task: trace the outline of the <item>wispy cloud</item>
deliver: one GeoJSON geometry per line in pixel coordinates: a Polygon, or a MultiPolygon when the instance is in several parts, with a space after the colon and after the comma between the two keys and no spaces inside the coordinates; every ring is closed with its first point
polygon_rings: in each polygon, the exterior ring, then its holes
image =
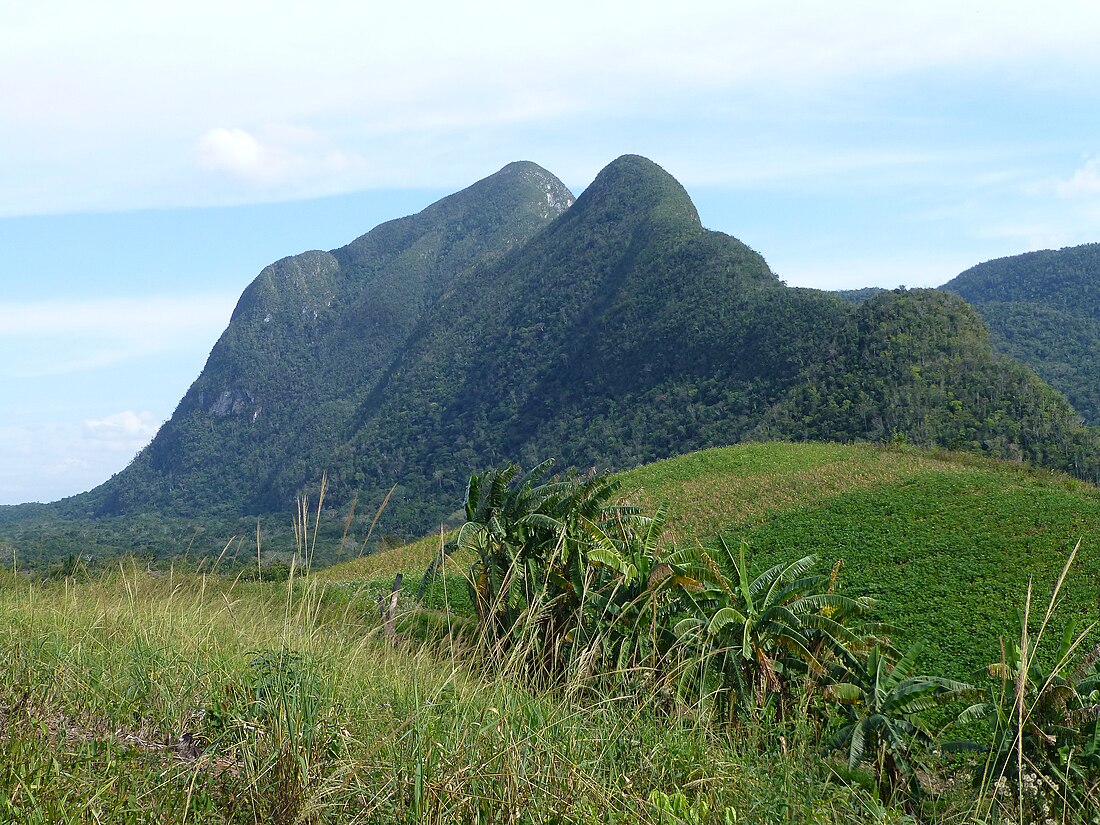
{"type": "Polygon", "coordinates": [[[368,165],[364,158],[355,153],[342,151],[332,146],[315,130],[282,124],[275,127],[266,127],[257,135],[238,127],[214,127],[200,137],[196,145],[196,160],[199,168],[217,173],[223,173],[257,187],[286,186],[308,182],[312,191],[346,188],[350,180],[360,180],[368,165]]]}
{"type": "MultiPolygon", "coordinates": [[[[619,2],[599,4],[570,0],[546,7],[482,0],[461,4],[366,5],[328,0],[271,13],[259,0],[194,0],[183,18],[170,6],[120,0],[105,10],[72,0],[43,0],[7,14],[0,35],[0,174],[6,183],[0,214],[286,199],[365,187],[466,184],[490,157],[499,164],[529,154],[540,135],[557,135],[552,156],[534,158],[566,171],[591,162],[587,137],[598,132],[628,151],[637,135],[657,123],[679,130],[684,144],[751,127],[761,101],[790,114],[792,131],[807,100],[825,100],[840,112],[874,88],[911,87],[927,74],[950,75],[961,88],[995,76],[1027,88],[1082,90],[1100,65],[1094,42],[1100,7],[1053,0],[1037,15],[1032,4],[1020,2],[888,4],[859,0],[789,2],[685,0],[673,15],[619,2]],[[686,116],[683,101],[696,101],[686,116]]],[[[720,146],[707,154],[712,167],[723,158],[720,146]]],[[[812,144],[812,132],[802,124],[803,143],[812,144]]]]}
{"type": "Polygon", "coordinates": [[[19,356],[0,361],[0,378],[31,378],[39,376],[61,375],[166,353],[174,350],[200,348],[206,352],[228,322],[236,296],[224,295],[103,299],[79,301],[0,302],[0,343],[19,356]]]}
{"type": "Polygon", "coordinates": [[[0,426],[0,504],[14,504],[29,501],[50,501],[92,488],[123,468],[155,435],[160,423],[152,413],[126,410],[81,423],[60,421],[21,421],[0,426]]]}
{"type": "Polygon", "coordinates": [[[1059,181],[1056,186],[1056,192],[1060,197],[1067,198],[1093,197],[1100,194],[1100,158],[1090,158],[1082,167],[1078,168],[1068,180],[1059,181]]]}
{"type": "Polygon", "coordinates": [[[83,432],[86,439],[104,449],[132,454],[146,445],[157,432],[160,423],[152,413],[127,410],[98,419],[85,420],[83,432]]]}
{"type": "Polygon", "coordinates": [[[202,363],[204,357],[229,320],[235,295],[187,295],[60,301],[0,302],[0,346],[10,355],[0,361],[0,379],[13,400],[0,414],[0,503],[52,500],[94,487],[119,470],[149,442],[202,363]],[[182,373],[175,380],[167,374],[182,373]]]}

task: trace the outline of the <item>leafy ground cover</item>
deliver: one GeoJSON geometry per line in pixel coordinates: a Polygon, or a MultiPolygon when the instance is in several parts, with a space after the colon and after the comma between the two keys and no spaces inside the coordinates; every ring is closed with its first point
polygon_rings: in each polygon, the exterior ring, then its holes
{"type": "Polygon", "coordinates": [[[359,595],[310,583],[242,583],[127,569],[88,581],[29,581],[22,576],[0,575],[0,650],[7,664],[0,679],[0,820],[24,822],[594,822],[816,822],[889,821],[891,814],[862,791],[841,785],[809,749],[772,749],[759,737],[722,738],[689,719],[663,713],[647,702],[533,693],[500,676],[480,674],[443,649],[409,643],[393,648],[381,640],[372,604],[359,595]]]}
{"type": "MultiPolygon", "coordinates": [[[[467,509],[476,529],[440,536],[307,575],[292,565],[288,581],[255,581],[122,565],[117,571],[44,580],[0,574],[0,785],[0,819],[24,822],[885,822],[905,820],[903,782],[931,794],[909,812],[934,822],[1022,822],[1053,811],[1053,821],[1089,821],[1054,813],[1050,801],[1097,793],[1090,784],[1071,785],[1063,764],[1091,778],[1096,752],[1060,752],[1067,723],[1100,736],[1089,704],[1100,697],[1087,640],[1060,662],[1049,642],[1070,618],[1095,619],[1100,492],[1066,478],[949,454],[826,444],[762,444],[696,453],[624,474],[620,490],[652,517],[600,516],[571,516],[569,493],[511,497],[541,515],[494,522],[496,494],[487,488],[467,509]],[[962,715],[978,733],[991,726],[997,785],[979,760],[945,761],[930,701],[951,695],[974,702],[962,715]],[[384,635],[378,611],[397,572],[405,573],[397,644],[384,635]],[[862,595],[877,599],[875,616],[896,626],[890,642],[909,653],[896,660],[862,618],[862,595]],[[1082,544],[1048,629],[1041,609],[1078,538],[1082,544]],[[997,660],[983,687],[961,690],[940,675],[965,679],[997,660]],[[1014,623],[1032,578],[1030,637],[1014,623]],[[449,556],[421,594],[423,572],[449,543],[449,556]],[[492,617],[491,650],[465,630],[492,617]],[[927,746],[923,754],[890,733],[912,729],[927,746]],[[850,758],[828,757],[825,743],[843,741],[850,758]],[[1013,689],[1036,723],[1013,716],[1013,689]],[[833,671],[799,666],[799,649],[833,671]],[[883,672],[893,680],[881,697],[873,686],[883,672]],[[836,708],[847,708],[850,729],[836,726],[836,708]],[[825,662],[822,643],[836,644],[839,657],[825,662]],[[1027,750],[1013,748],[1020,728],[1027,732],[1027,750]],[[1067,716],[1067,696],[1081,706],[1067,716]]],[[[313,552],[307,529],[299,547],[313,552]]]]}
{"type": "Polygon", "coordinates": [[[1096,593],[1100,592],[1100,490],[1060,475],[955,454],[830,444],[761,444],[707,451],[661,462],[624,474],[625,487],[637,486],[644,502],[668,501],[673,535],[706,539],[719,533],[732,542],[747,541],[757,568],[815,553],[826,566],[842,562],[840,582],[846,592],[875,597],[879,614],[897,628],[896,640],[902,647],[919,642],[927,648],[926,663],[940,672],[965,678],[997,657],[1000,636],[1014,624],[1030,579],[1034,581],[1034,599],[1046,603],[1069,550],[1082,541],[1073,576],[1064,584],[1059,620],[1084,625],[1099,618],[1096,593]]]}

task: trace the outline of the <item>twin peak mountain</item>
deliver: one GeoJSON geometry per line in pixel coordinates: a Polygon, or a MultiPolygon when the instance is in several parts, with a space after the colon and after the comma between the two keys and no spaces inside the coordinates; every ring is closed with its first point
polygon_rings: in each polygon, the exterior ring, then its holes
{"type": "Polygon", "coordinates": [[[983,323],[962,299],[942,291],[886,291],[857,306],[825,292],[785,287],[760,255],[729,235],[706,230],[682,185],[642,156],[624,156],[609,164],[577,199],[555,176],[533,163],[517,162],[411,216],[384,223],[343,248],[288,257],[264,269],[244,293],[202,372],[150,445],[106,484],[64,503],[72,515],[95,516],[153,512],[188,517],[291,513],[294,500],[327,473],[331,502],[378,501],[396,484],[385,518],[389,531],[424,532],[459,507],[470,471],[511,460],[527,467],[550,456],[567,466],[619,469],[702,448],[760,439],[898,440],[1023,459],[1096,477],[1097,445],[1064,399],[1017,362],[992,352],[983,323]]]}

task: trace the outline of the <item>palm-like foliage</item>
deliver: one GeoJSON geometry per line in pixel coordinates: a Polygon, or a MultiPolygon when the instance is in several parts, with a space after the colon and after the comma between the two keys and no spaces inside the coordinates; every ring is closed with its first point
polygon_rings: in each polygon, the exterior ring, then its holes
{"type": "Polygon", "coordinates": [[[662,542],[668,511],[662,506],[653,517],[636,516],[626,520],[618,518],[602,524],[588,523],[587,574],[583,615],[577,631],[577,649],[585,651],[586,667],[620,675],[644,671],[654,677],[649,683],[670,678],[678,641],[673,627],[683,608],[681,596],[685,592],[702,590],[701,571],[696,555],[682,549],[664,552],[662,542]]]}
{"type": "Polygon", "coordinates": [[[1022,809],[1038,815],[1050,810],[1081,812],[1100,810],[1100,648],[1099,644],[1072,666],[1073,654],[1085,634],[1075,635],[1072,622],[1066,627],[1053,664],[1048,664],[1016,642],[1003,646],[1001,660],[986,668],[994,682],[983,699],[966,710],[967,720],[983,719],[989,724],[989,737],[980,779],[984,787],[1001,790],[1022,809]]]}
{"type": "Polygon", "coordinates": [[[615,502],[618,483],[606,476],[552,478],[549,474],[553,462],[547,461],[523,475],[515,464],[471,476],[465,504],[466,520],[447,552],[463,548],[473,550],[476,556],[470,575],[472,594],[484,638],[494,655],[519,655],[530,674],[542,679],[558,674],[575,654],[588,594],[601,577],[590,569],[588,555],[592,547],[619,553],[633,543],[653,545],[664,521],[641,518],[636,508],[615,502]]]}
{"type": "Polygon", "coordinates": [[[816,560],[812,555],[770,568],[751,579],[743,542],[737,555],[721,537],[715,548],[701,550],[707,572],[705,586],[697,593],[686,591],[691,613],[677,624],[677,634],[700,651],[706,678],[711,679],[720,714],[731,720],[737,702],[759,705],[774,698],[782,705],[789,695],[792,678],[795,673],[822,675],[828,660],[854,661],[854,651],[866,645],[872,626],[858,627],[859,620],[869,611],[871,603],[864,599],[854,599],[832,592],[830,576],[810,573],[816,560]]]}
{"type": "Polygon", "coordinates": [[[854,769],[863,762],[871,762],[882,800],[889,800],[904,785],[912,796],[919,795],[920,786],[916,770],[916,758],[920,752],[935,747],[935,738],[919,719],[921,714],[950,700],[968,696],[973,689],[968,685],[938,677],[916,675],[917,648],[911,649],[896,662],[891,662],[887,654],[875,645],[857,667],[848,667],[841,680],[826,687],[824,697],[837,703],[843,723],[826,739],[827,750],[846,750],[849,769],[854,769]]]}

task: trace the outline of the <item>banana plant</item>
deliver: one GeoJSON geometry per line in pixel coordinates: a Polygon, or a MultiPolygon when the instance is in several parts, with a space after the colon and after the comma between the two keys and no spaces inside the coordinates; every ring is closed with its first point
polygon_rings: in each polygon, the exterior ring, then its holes
{"type": "Polygon", "coordinates": [[[977,749],[986,752],[977,780],[985,792],[1002,785],[1023,807],[1026,797],[1033,797],[1032,803],[1073,811],[1100,810],[1100,645],[1095,646],[1073,664],[1074,656],[1091,629],[1078,634],[1072,621],[1065,626],[1061,641],[1052,659],[1038,656],[1016,641],[1002,644],[1002,658],[986,668],[991,684],[982,698],[964,711],[964,721],[983,720],[987,725],[988,737],[984,743],[953,743],[953,749],[977,749]]]}
{"type": "Polygon", "coordinates": [[[833,592],[829,576],[810,573],[817,560],[813,554],[772,567],[751,578],[744,541],[736,554],[722,537],[713,548],[703,548],[702,557],[707,569],[704,586],[697,591],[684,591],[690,613],[675,626],[677,635],[695,649],[704,665],[704,677],[713,683],[719,714],[734,722],[738,705],[757,707],[777,701],[782,712],[795,675],[824,675],[827,663],[837,658],[854,664],[854,651],[867,643],[867,629],[860,624],[872,606],[869,600],[852,598],[833,592]]]}
{"type": "Polygon", "coordinates": [[[475,556],[469,579],[483,639],[492,651],[512,655],[519,651],[528,674],[541,679],[558,677],[575,651],[582,607],[594,579],[589,563],[589,550],[617,530],[630,539],[643,523],[637,508],[615,501],[619,482],[605,475],[550,477],[552,462],[544,462],[525,474],[514,464],[471,476],[465,503],[466,521],[444,553],[468,548],[475,556]]]}
{"type": "Polygon", "coordinates": [[[697,559],[686,549],[664,549],[663,537],[668,515],[663,505],[652,517],[635,516],[629,519],[617,518],[603,524],[588,522],[587,545],[588,578],[582,623],[578,630],[578,646],[591,650],[598,648],[603,666],[607,672],[623,674],[645,669],[662,680],[670,678],[671,657],[679,640],[673,630],[675,616],[682,610],[681,594],[686,590],[700,590],[702,586],[697,559]]]}
{"type": "Polygon", "coordinates": [[[917,675],[916,670],[919,648],[912,648],[895,662],[876,645],[860,664],[843,672],[842,680],[826,686],[823,696],[838,707],[841,724],[826,738],[826,750],[846,752],[849,769],[853,769],[866,762],[871,764],[881,800],[889,802],[900,789],[911,798],[919,797],[921,790],[917,768],[919,755],[936,748],[936,737],[922,720],[922,714],[948,702],[972,697],[975,689],[969,685],[940,677],[917,675]]]}

